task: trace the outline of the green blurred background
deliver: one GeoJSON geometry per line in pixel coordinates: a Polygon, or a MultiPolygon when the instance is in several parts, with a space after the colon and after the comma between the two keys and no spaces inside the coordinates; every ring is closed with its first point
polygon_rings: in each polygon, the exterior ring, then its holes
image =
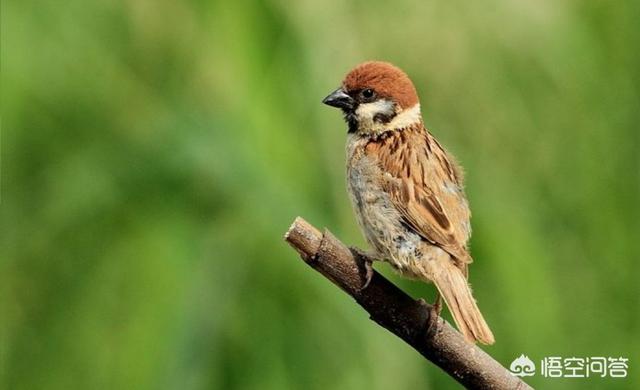
{"type": "MultiPolygon", "coordinates": [[[[428,128],[458,157],[467,170],[467,190],[474,214],[472,284],[498,343],[485,349],[506,366],[523,352],[536,361],[546,356],[622,356],[631,359],[628,379],[529,379],[539,388],[640,388],[639,322],[640,192],[640,4],[636,1],[499,1],[495,2],[271,1],[2,1],[2,176],[0,284],[0,389],[377,389],[458,388],[456,383],[392,335],[374,325],[352,300],[302,263],[281,237],[297,214],[320,227],[325,226],[347,243],[365,247],[352,215],[343,183],[345,126],[339,113],[319,103],[353,65],[368,59],[390,60],[408,72],[418,88],[428,128]]],[[[375,267],[415,296],[433,298],[433,287],[400,279],[383,263],[375,267]]]]}

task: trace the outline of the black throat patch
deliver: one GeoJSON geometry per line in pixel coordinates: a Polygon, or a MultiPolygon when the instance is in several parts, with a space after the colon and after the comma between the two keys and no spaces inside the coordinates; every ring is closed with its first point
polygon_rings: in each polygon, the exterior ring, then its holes
{"type": "Polygon", "coordinates": [[[355,109],[357,109],[357,105],[351,110],[347,111],[343,110],[344,116],[344,118],[348,125],[348,133],[354,133],[357,131],[358,127],[358,122],[357,117],[355,113],[355,109]]]}

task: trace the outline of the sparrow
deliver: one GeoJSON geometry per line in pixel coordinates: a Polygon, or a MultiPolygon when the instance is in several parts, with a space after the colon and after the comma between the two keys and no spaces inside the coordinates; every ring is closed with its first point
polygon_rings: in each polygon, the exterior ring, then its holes
{"type": "Polygon", "coordinates": [[[494,337],[477,305],[468,282],[468,266],[472,261],[468,244],[471,233],[469,205],[463,188],[463,172],[453,156],[445,150],[425,127],[416,90],[408,76],[397,67],[387,62],[372,61],[359,64],[347,74],[340,87],[325,98],[322,103],[342,109],[348,129],[346,148],[346,170],[348,191],[358,224],[372,249],[368,256],[374,259],[387,261],[401,276],[435,284],[438,294],[435,305],[439,314],[443,297],[458,328],[468,341],[489,344],[494,343],[494,337]]]}

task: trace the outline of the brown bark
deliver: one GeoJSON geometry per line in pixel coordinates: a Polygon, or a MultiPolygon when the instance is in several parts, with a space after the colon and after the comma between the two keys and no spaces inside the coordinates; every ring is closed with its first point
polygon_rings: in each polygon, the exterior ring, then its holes
{"type": "Polygon", "coordinates": [[[363,289],[366,278],[364,259],[339,241],[327,229],[323,233],[298,216],[284,238],[300,255],[304,261],[354,298],[370,315],[371,319],[399,337],[425,357],[467,388],[480,389],[531,389],[531,387],[510,372],[477,346],[471,344],[446,321],[436,315],[431,306],[422,300],[415,300],[375,271],[369,285],[363,289]]]}

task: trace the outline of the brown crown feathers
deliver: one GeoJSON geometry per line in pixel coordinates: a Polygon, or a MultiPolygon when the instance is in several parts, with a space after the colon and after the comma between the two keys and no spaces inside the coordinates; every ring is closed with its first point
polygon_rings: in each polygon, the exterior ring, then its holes
{"type": "Polygon", "coordinates": [[[373,89],[379,96],[391,99],[403,109],[410,108],[419,102],[416,90],[413,84],[405,72],[390,63],[379,61],[368,61],[357,66],[348,73],[343,82],[343,88],[348,92],[356,91],[368,88],[373,89]]]}

